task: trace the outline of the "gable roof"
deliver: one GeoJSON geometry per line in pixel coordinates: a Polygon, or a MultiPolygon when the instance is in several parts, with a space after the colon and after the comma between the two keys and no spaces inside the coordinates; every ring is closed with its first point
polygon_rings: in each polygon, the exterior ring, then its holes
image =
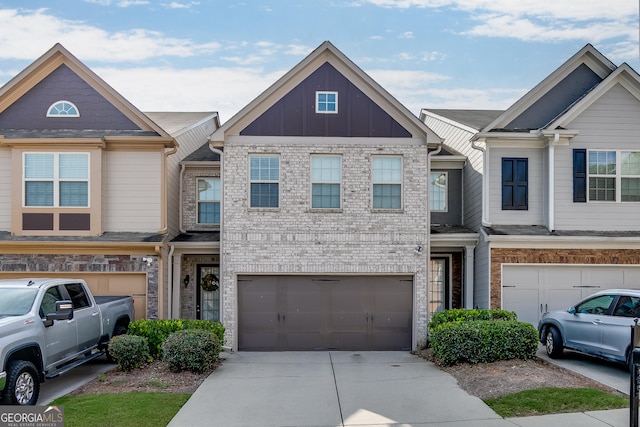
{"type": "Polygon", "coordinates": [[[172,139],[169,134],[123,97],[96,74],[88,68],[59,43],[56,43],[50,50],[37,59],[21,72],[0,88],[0,114],[14,103],[63,64],[69,68],[92,88],[143,131],[152,132],[163,138],[172,139]]]}
{"type": "Polygon", "coordinates": [[[421,117],[429,115],[440,120],[444,120],[448,122],[453,122],[468,127],[470,132],[477,131],[482,129],[501,115],[506,110],[484,110],[462,109],[437,109],[423,108],[421,112],[421,117]]]}
{"type": "Polygon", "coordinates": [[[482,134],[493,131],[513,131],[527,132],[545,127],[552,121],[583,97],[616,69],[616,66],[590,44],[587,44],[580,50],[517,101],[495,120],[482,129],[482,134]]]}
{"type": "Polygon", "coordinates": [[[429,143],[442,143],[441,139],[430,129],[383,88],[357,66],[333,45],[329,41],[325,41],[310,54],[224,124],[211,135],[210,139],[214,144],[223,142],[227,135],[239,135],[241,131],[309,76],[327,62],[343,75],[361,91],[384,110],[414,137],[423,138],[429,143]]]}
{"type": "Polygon", "coordinates": [[[547,126],[547,130],[554,130],[560,128],[566,128],[573,119],[574,119],[617,84],[621,85],[630,93],[640,101],[640,75],[627,64],[625,62],[613,72],[592,90],[559,116],[547,126]]]}

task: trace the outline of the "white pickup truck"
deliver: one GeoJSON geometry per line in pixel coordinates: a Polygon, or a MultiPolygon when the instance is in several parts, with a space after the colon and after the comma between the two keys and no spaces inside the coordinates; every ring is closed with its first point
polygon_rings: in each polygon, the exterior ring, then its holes
{"type": "Polygon", "coordinates": [[[125,333],[130,322],[134,320],[133,298],[126,296],[93,296],[85,282],[78,279],[52,279],[34,278],[24,279],[0,280],[0,399],[4,404],[19,405],[35,405],[38,399],[41,382],[59,375],[79,365],[104,354],[112,336],[125,333]]]}

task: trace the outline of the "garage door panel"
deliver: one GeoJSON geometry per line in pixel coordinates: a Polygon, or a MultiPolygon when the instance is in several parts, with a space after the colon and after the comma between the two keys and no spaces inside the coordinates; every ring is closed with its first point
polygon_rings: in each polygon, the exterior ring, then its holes
{"type": "Polygon", "coordinates": [[[531,323],[537,327],[540,310],[538,303],[540,290],[514,286],[503,287],[503,309],[516,312],[519,321],[531,323]]]}
{"type": "Polygon", "coordinates": [[[269,276],[261,277],[243,276],[238,278],[239,310],[239,348],[244,349],[263,349],[275,341],[278,350],[312,350],[326,348],[353,350],[410,348],[412,337],[412,302],[413,286],[411,278],[385,277],[331,276],[327,277],[287,276],[269,276]],[[253,337],[260,329],[276,333],[276,337],[264,338],[262,342],[253,337]],[[278,319],[275,323],[267,320],[270,313],[278,319]],[[381,319],[376,326],[375,318],[381,319]]]}

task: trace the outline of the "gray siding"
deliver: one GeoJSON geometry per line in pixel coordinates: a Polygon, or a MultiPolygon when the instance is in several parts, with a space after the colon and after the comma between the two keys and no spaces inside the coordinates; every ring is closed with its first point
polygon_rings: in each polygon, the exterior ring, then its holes
{"type": "Polygon", "coordinates": [[[463,180],[464,184],[463,193],[463,202],[464,206],[463,219],[464,225],[474,230],[479,230],[481,226],[482,214],[482,163],[483,159],[482,152],[472,148],[470,140],[474,133],[462,128],[458,127],[452,125],[428,116],[425,121],[426,125],[445,141],[446,146],[450,147],[467,157],[467,164],[463,171],[463,180]]]}
{"type": "Polygon", "coordinates": [[[580,148],[588,149],[633,150],[640,150],[639,140],[640,130],[640,101],[618,83],[588,108],[567,127],[578,130],[579,134],[574,138],[569,146],[556,148],[555,172],[556,176],[555,220],[557,229],[576,230],[587,230],[636,231],[640,230],[640,203],[621,203],[599,202],[573,203],[572,170],[572,150],[580,148]]]}
{"type": "Polygon", "coordinates": [[[480,233],[480,240],[475,251],[474,288],[474,307],[485,308],[490,308],[490,270],[491,266],[490,259],[490,248],[489,243],[486,239],[484,233],[480,233]]]}
{"type": "Polygon", "coordinates": [[[493,225],[541,225],[545,223],[545,201],[546,193],[545,182],[544,151],[532,148],[490,148],[489,153],[489,167],[491,171],[489,178],[489,222],[493,225]],[[502,210],[502,175],[501,170],[503,158],[528,158],[528,210],[502,210]]]}
{"type": "Polygon", "coordinates": [[[448,225],[462,225],[462,170],[451,170],[434,168],[432,163],[432,168],[431,172],[447,172],[447,210],[443,212],[431,212],[431,224],[448,225]]]}

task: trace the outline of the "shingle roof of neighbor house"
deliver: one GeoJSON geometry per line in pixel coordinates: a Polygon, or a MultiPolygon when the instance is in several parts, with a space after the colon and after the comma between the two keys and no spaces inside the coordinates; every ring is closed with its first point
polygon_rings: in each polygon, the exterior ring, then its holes
{"type": "Polygon", "coordinates": [[[505,110],[482,110],[460,109],[435,109],[425,108],[425,110],[465,125],[477,130],[481,130],[500,116],[505,110]]]}

